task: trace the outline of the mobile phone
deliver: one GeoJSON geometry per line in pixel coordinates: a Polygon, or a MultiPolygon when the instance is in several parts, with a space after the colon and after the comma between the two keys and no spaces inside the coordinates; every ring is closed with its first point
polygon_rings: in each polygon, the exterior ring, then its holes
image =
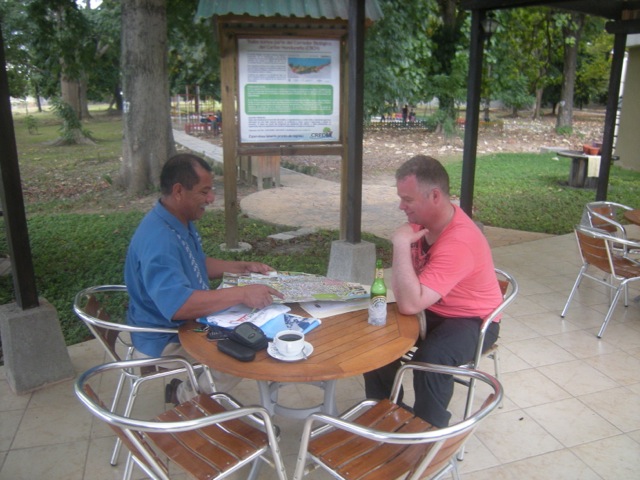
{"type": "Polygon", "coordinates": [[[240,361],[244,362],[248,362],[254,360],[256,352],[250,348],[234,341],[230,339],[220,340],[217,344],[218,350],[240,361]]]}
{"type": "Polygon", "coordinates": [[[208,340],[219,340],[228,338],[230,331],[222,327],[216,326],[209,326],[206,335],[208,340]]]}

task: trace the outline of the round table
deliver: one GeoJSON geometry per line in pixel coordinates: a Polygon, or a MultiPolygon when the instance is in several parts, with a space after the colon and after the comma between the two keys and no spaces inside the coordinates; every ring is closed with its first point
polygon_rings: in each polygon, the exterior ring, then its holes
{"type": "Polygon", "coordinates": [[[635,224],[640,226],[640,209],[636,209],[632,210],[628,210],[623,213],[624,217],[629,221],[635,224]]]}
{"type": "MultiPolygon", "coordinates": [[[[303,419],[311,412],[320,411],[335,414],[335,380],[362,374],[388,364],[399,358],[415,344],[419,334],[419,324],[415,315],[403,315],[398,311],[396,303],[388,304],[387,322],[385,326],[372,326],[367,323],[368,310],[361,310],[342,314],[322,319],[321,325],[307,334],[305,339],[313,345],[314,351],[307,359],[296,362],[283,362],[270,357],[265,350],[257,352],[255,360],[250,362],[241,362],[219,351],[215,341],[207,341],[205,333],[194,331],[203,326],[193,321],[184,323],[179,330],[180,341],[187,352],[200,362],[214,369],[240,377],[257,380],[263,405],[271,412],[303,419]],[[281,384],[294,382],[319,384],[324,390],[324,404],[309,408],[288,408],[277,403],[277,391],[281,384]]],[[[292,313],[308,316],[298,305],[292,305],[292,313]]]]}

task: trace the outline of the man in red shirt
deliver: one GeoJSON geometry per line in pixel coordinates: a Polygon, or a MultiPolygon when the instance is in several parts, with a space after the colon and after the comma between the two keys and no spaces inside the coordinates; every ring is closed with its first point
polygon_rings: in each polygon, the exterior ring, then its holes
{"type": "MultiPolygon", "coordinates": [[[[407,216],[408,222],[397,229],[392,236],[393,250],[392,286],[400,312],[409,315],[425,310],[427,325],[427,338],[418,340],[414,361],[454,366],[464,364],[473,358],[478,340],[481,322],[499,305],[502,299],[488,242],[478,227],[459,207],[451,203],[449,192],[449,177],[442,164],[432,157],[418,155],[405,162],[396,173],[396,183],[401,208],[407,216]]],[[[417,415],[437,427],[447,426],[451,415],[447,410],[454,388],[453,378],[449,375],[414,372],[415,405],[414,410],[417,415]]],[[[388,398],[395,373],[400,364],[399,360],[380,369],[365,374],[365,390],[368,398],[388,398]]],[[[498,339],[499,323],[495,321],[486,333],[484,348],[491,346],[498,339]]]]}

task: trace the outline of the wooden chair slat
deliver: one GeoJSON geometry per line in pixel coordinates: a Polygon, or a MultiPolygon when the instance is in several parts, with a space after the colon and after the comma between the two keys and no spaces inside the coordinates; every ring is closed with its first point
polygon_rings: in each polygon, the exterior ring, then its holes
{"type": "MultiPolygon", "coordinates": [[[[225,429],[241,438],[247,443],[251,445],[255,448],[262,448],[268,446],[268,439],[265,433],[241,420],[230,420],[219,424],[225,429]]],[[[206,395],[198,395],[190,401],[205,409],[208,415],[219,413],[225,411],[221,405],[206,395]]]]}
{"type": "MultiPolygon", "coordinates": [[[[368,427],[387,432],[416,432],[429,430],[431,426],[425,422],[415,417],[405,409],[399,408],[376,423],[364,425],[368,427]]],[[[335,448],[328,451],[323,455],[323,458],[336,465],[342,464],[340,458],[344,458],[346,454],[351,457],[364,455],[372,450],[380,447],[380,443],[358,436],[351,434],[351,439],[345,441],[340,448],[335,448]]],[[[363,425],[357,420],[354,422],[363,425]]]]}
{"type": "MultiPolygon", "coordinates": [[[[255,452],[256,448],[260,449],[268,444],[265,434],[239,420],[234,420],[204,427],[195,432],[184,432],[173,434],[169,437],[164,434],[149,434],[157,447],[163,451],[167,456],[187,470],[191,469],[189,462],[193,461],[191,453],[184,457],[186,452],[197,452],[201,460],[221,471],[225,471],[239,459],[245,459],[249,457],[255,452]]],[[[169,411],[163,413],[155,418],[160,421],[177,421],[200,418],[225,411],[223,407],[213,401],[204,402],[205,395],[200,395],[197,402],[193,401],[186,402],[169,411]],[[202,403],[207,403],[209,408],[203,411],[201,407],[202,403]]]]}
{"type": "MultiPolygon", "coordinates": [[[[309,451],[318,456],[322,455],[333,449],[341,448],[343,444],[347,442],[351,439],[352,435],[342,430],[335,430],[327,433],[312,440],[309,445],[309,451]]],[[[378,424],[381,420],[401,408],[387,400],[383,400],[376,405],[359,416],[354,422],[371,427],[378,424]]]]}
{"type": "MultiPolygon", "coordinates": [[[[334,465],[336,470],[348,478],[360,478],[364,476],[372,475],[376,478],[391,478],[390,473],[409,470],[424,457],[431,448],[430,444],[409,445],[377,443],[376,448],[362,454],[341,458],[337,455],[323,456],[323,461],[334,465]]],[[[394,431],[405,433],[412,433],[428,431],[433,427],[419,418],[415,417],[394,431]]]]}

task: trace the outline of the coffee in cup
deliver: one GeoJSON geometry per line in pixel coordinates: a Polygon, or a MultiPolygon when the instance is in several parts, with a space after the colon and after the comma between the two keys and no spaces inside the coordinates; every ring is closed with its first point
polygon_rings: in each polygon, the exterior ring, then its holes
{"type": "Polygon", "coordinates": [[[285,330],[276,334],[274,341],[274,345],[280,354],[287,357],[299,355],[302,351],[305,343],[304,338],[304,333],[292,330],[285,330]]]}

